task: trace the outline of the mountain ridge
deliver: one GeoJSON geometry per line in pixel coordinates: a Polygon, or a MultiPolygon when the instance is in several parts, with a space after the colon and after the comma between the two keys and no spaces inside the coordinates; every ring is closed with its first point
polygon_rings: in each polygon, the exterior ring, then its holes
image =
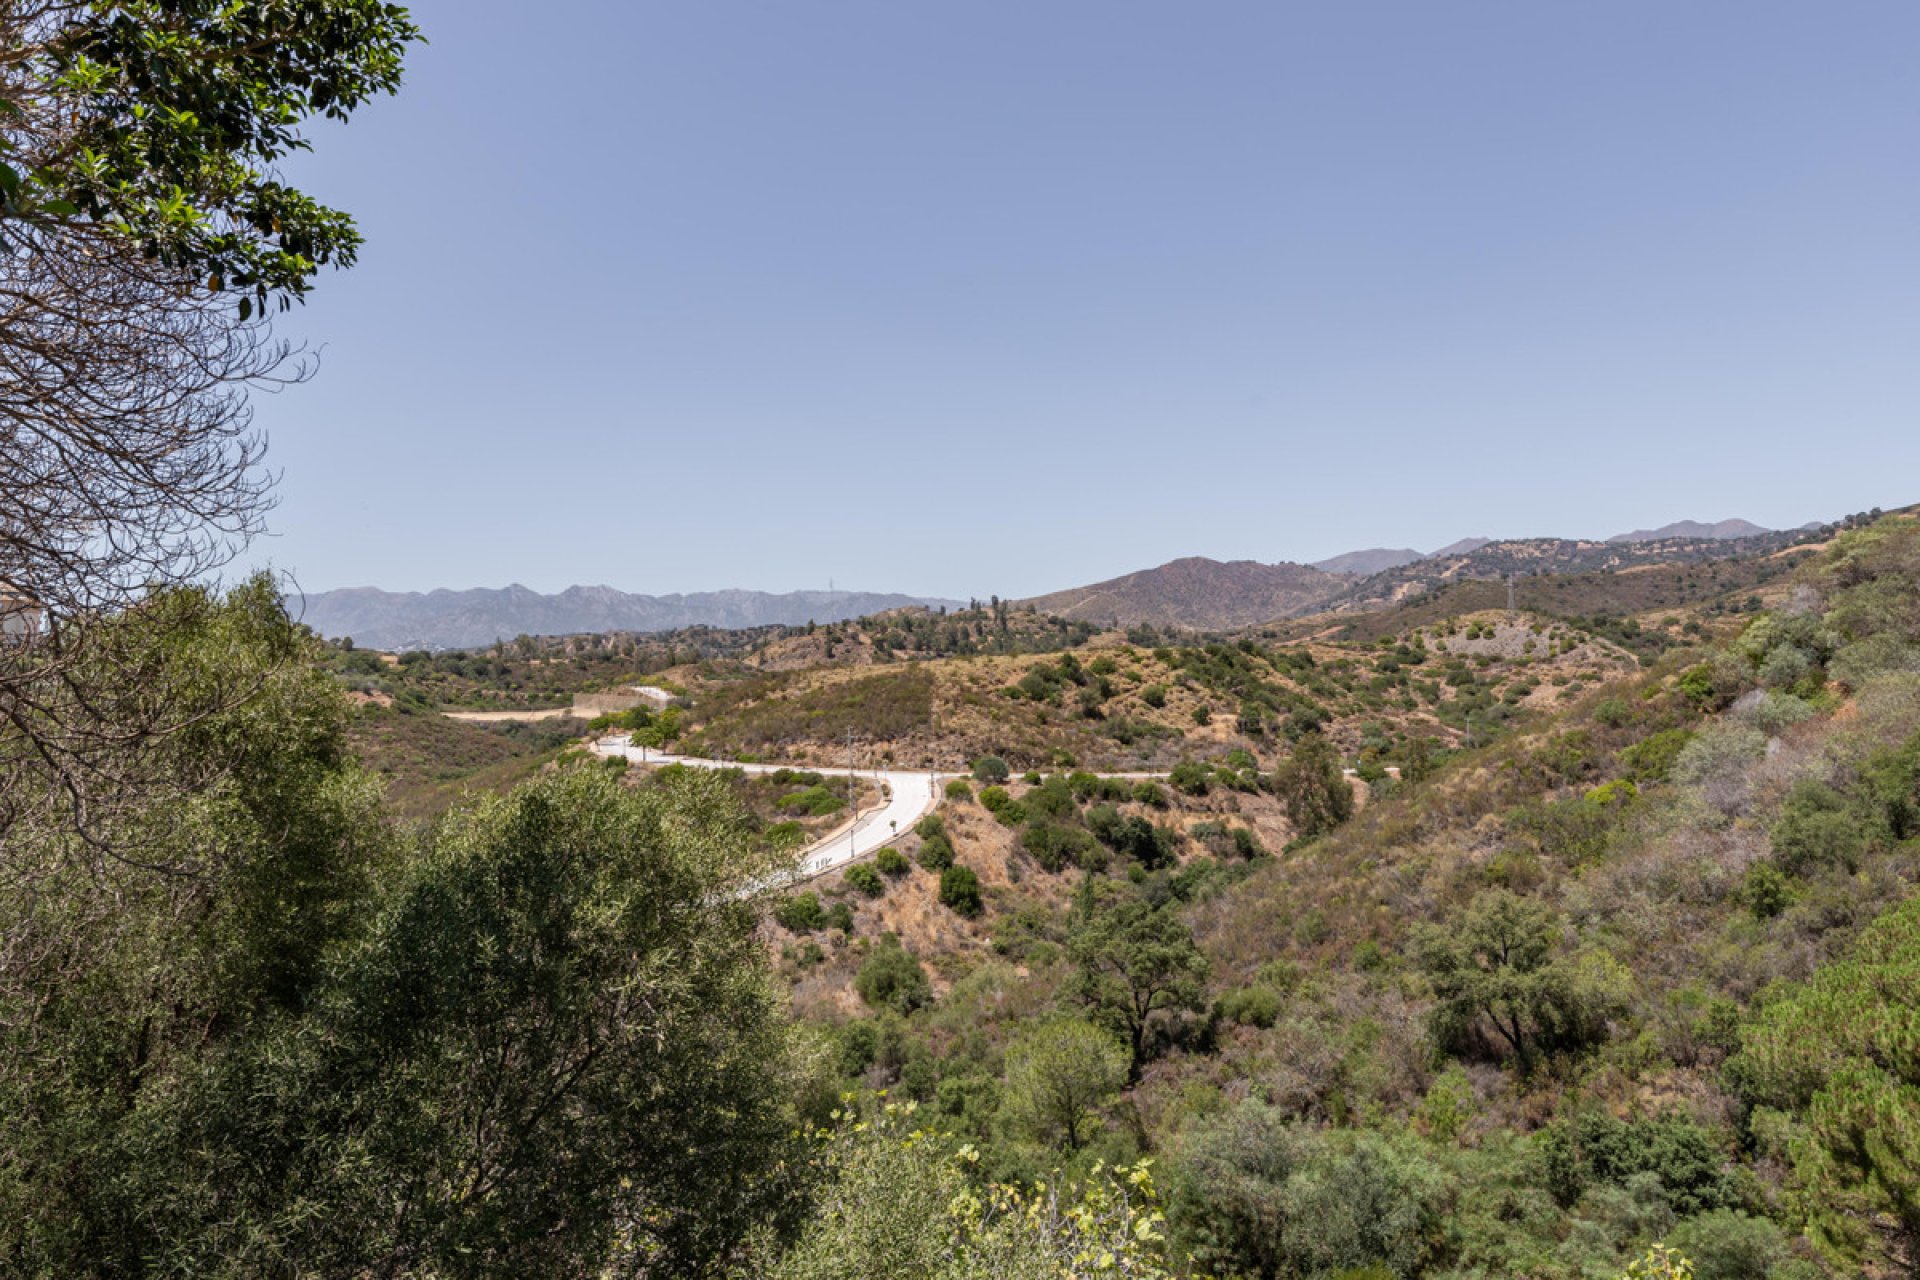
{"type": "Polygon", "coordinates": [[[516,583],[501,588],[435,589],[425,592],[393,592],[374,587],[352,587],[288,597],[289,610],[300,620],[325,636],[351,636],[358,644],[386,650],[471,648],[520,635],[561,635],[620,631],[649,632],[701,626],[729,629],[835,622],[909,606],[953,607],[960,601],[895,593],[815,590],[773,593],[740,589],[654,595],[624,592],[606,585],[574,585],[556,593],[542,593],[516,583]]]}

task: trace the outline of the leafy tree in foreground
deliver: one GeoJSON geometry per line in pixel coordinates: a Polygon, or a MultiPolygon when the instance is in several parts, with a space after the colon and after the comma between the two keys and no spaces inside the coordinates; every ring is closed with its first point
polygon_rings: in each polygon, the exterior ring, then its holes
{"type": "Polygon", "coordinates": [[[632,790],[598,768],[571,769],[454,815],[409,851],[376,809],[377,786],[344,756],[339,695],[312,666],[280,661],[302,643],[267,587],[214,606],[196,593],[165,595],[110,628],[128,646],[151,623],[150,679],[210,708],[189,730],[149,746],[147,767],[181,771],[134,822],[167,874],[108,858],[55,820],[12,843],[12,870],[33,885],[0,901],[0,1272],[11,1274],[346,1275],[691,1273],[726,1253],[773,1199],[801,1075],[749,905],[732,889],[761,873],[720,778],[632,790]],[[236,679],[261,690],[231,706],[236,679]]]}
{"type": "Polygon", "coordinates": [[[1171,1278],[1164,1242],[1164,1220],[1147,1164],[1097,1172],[1082,1184],[978,1185],[972,1181],[975,1152],[936,1134],[911,1129],[913,1108],[890,1105],[869,1122],[848,1122],[827,1140],[821,1159],[824,1181],[804,1231],[770,1271],[771,1280],[1089,1280],[1099,1277],[1171,1278]]]}
{"type": "Polygon", "coordinates": [[[0,392],[0,593],[29,599],[45,624],[0,646],[0,797],[0,844],[19,808],[58,811],[97,846],[141,785],[137,748],[194,722],[189,707],[125,696],[144,676],[97,636],[97,621],[145,599],[156,585],[199,582],[257,532],[271,499],[247,400],[250,389],[302,380],[311,369],[264,322],[265,304],[301,296],[322,265],[350,265],[360,240],[351,220],[280,181],[274,167],[305,144],[300,130],[315,115],[343,121],[370,98],[398,88],[404,51],[420,37],[403,9],[373,0],[8,0],[0,8],[0,392]]]}

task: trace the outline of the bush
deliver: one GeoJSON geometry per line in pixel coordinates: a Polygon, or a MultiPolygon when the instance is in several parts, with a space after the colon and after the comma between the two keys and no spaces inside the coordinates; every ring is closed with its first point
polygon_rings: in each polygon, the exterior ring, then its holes
{"type": "Polygon", "coordinates": [[[1011,778],[1011,771],[1005,760],[996,756],[983,756],[973,764],[973,776],[975,780],[985,784],[1003,784],[1011,778]]]}
{"type": "Polygon", "coordinates": [[[972,791],[968,781],[956,778],[948,782],[945,787],[945,795],[947,799],[957,802],[964,802],[972,798],[972,791]]]}
{"type": "MultiPolygon", "coordinates": [[[[1792,1264],[1783,1232],[1772,1221],[1732,1209],[1718,1209],[1694,1217],[1680,1224],[1670,1235],[1675,1248],[1693,1263],[1695,1280],[1748,1280],[1755,1277],[1784,1277],[1792,1264]]],[[[1818,1273],[1807,1271],[1809,1278],[1818,1273]]]]}
{"type": "Polygon", "coordinates": [[[911,864],[907,858],[893,847],[879,849],[875,857],[874,866],[883,874],[890,877],[897,877],[905,874],[910,870],[911,864]]]}
{"type": "Polygon", "coordinates": [[[845,797],[821,784],[816,784],[781,797],[776,806],[784,812],[795,812],[817,817],[830,815],[845,807],[846,803],[845,797]]]}
{"type": "Polygon", "coordinates": [[[1142,780],[1134,784],[1132,792],[1132,801],[1159,809],[1166,809],[1169,803],[1164,789],[1151,780],[1142,780]]]}
{"type": "Polygon", "coordinates": [[[939,890],[939,901],[956,913],[969,919],[978,917],[984,911],[979,879],[970,868],[954,864],[942,871],[939,890]]]}
{"type": "Polygon", "coordinates": [[[1285,997],[1273,988],[1264,986],[1252,986],[1231,991],[1222,996],[1218,1005],[1221,1016],[1231,1022],[1262,1028],[1271,1028],[1277,1020],[1285,1005],[1285,997]]]}
{"type": "Polygon", "coordinates": [[[880,936],[873,950],[856,975],[854,987],[862,1000],[871,1007],[892,1009],[904,1015],[932,1002],[930,983],[919,961],[904,949],[897,935],[888,933],[880,936]]]}
{"type": "Polygon", "coordinates": [[[1169,781],[1175,789],[1187,795],[1197,797],[1206,795],[1210,788],[1210,771],[1207,766],[1195,761],[1180,761],[1171,772],[1169,781]]]}
{"type": "Polygon", "coordinates": [[[929,840],[939,837],[945,837],[947,833],[944,821],[939,815],[930,813],[920,819],[916,824],[914,829],[916,834],[923,840],[929,840]]]}
{"type": "Polygon", "coordinates": [[[1867,845],[1866,823],[1850,811],[1847,801],[1840,793],[1817,781],[1805,780],[1795,786],[1769,836],[1774,860],[1786,874],[1799,875],[1838,865],[1850,872],[1857,870],[1867,845]]]}
{"type": "Polygon", "coordinates": [[[1690,731],[1683,729],[1667,729],[1651,735],[1620,752],[1619,759],[1629,779],[1642,784],[1663,782],[1667,780],[1679,755],[1694,736],[1690,731]]]}
{"type": "Polygon", "coordinates": [[[1036,820],[1024,829],[1020,838],[1021,848],[1047,872],[1058,872],[1071,865],[1086,866],[1089,860],[1088,855],[1098,846],[1095,838],[1081,829],[1036,820]]]}
{"type": "Polygon", "coordinates": [[[813,931],[826,925],[826,916],[817,894],[812,891],[781,898],[773,908],[774,918],[782,927],[796,933],[813,931]]]}
{"type": "Polygon", "coordinates": [[[1150,707],[1157,709],[1164,708],[1167,698],[1167,687],[1163,684],[1156,683],[1145,687],[1141,692],[1142,701],[1150,707]]]}
{"type": "Polygon", "coordinates": [[[884,882],[877,871],[870,864],[860,863],[848,868],[844,876],[846,884],[868,898],[879,897],[885,890],[884,882]]]}
{"type": "Polygon", "coordinates": [[[930,871],[939,872],[954,865],[955,851],[948,837],[943,833],[924,839],[917,856],[920,865],[930,871]]]}
{"type": "Polygon", "coordinates": [[[1625,1184],[1637,1175],[1654,1174],[1671,1211],[1683,1216],[1728,1206],[1734,1195],[1726,1170],[1727,1156],[1722,1140],[1690,1119],[1676,1114],[1623,1122],[1602,1111],[1588,1111],[1551,1127],[1545,1141],[1548,1187],[1562,1205],[1572,1205],[1591,1184],[1625,1184]]]}

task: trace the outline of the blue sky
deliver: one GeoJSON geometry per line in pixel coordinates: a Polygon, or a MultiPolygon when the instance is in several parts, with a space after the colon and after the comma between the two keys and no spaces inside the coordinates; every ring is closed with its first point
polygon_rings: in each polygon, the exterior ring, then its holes
{"type": "Polygon", "coordinates": [[[1920,500],[1920,8],[1908,3],[1080,3],[642,3],[548,0],[424,0],[411,6],[428,35],[399,98],[375,103],[289,170],[304,188],[355,213],[370,241],[356,270],[329,276],[282,331],[324,350],[316,381],[258,402],[283,502],[250,559],[292,572],[306,589],[596,583],[647,592],[816,586],[1013,597],[1094,580],[1186,555],[1303,561],[1370,544],[1428,549],[1467,534],[1599,536],[1679,518],[1744,517],[1774,526],[1920,500]]]}

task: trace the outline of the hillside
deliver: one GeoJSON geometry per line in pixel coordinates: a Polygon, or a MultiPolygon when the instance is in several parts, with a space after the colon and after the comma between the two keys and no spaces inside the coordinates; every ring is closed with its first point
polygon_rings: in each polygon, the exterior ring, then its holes
{"type": "Polygon", "coordinates": [[[1336,597],[1352,580],[1295,563],[1264,564],[1252,561],[1222,562],[1200,557],[1190,557],[1102,582],[1040,596],[1020,602],[1045,613],[1119,626],[1145,625],[1210,630],[1232,629],[1313,610],[1336,597]]]}
{"type": "MultiPolygon", "coordinates": [[[[1058,769],[995,787],[964,783],[879,876],[834,875],[777,904],[766,933],[801,1012],[831,1037],[841,1083],[916,1101],[994,1178],[1152,1157],[1171,1188],[1168,1234],[1204,1275],[1300,1277],[1333,1274],[1321,1259],[1389,1260],[1348,1274],[1572,1280],[1617,1276],[1657,1240],[1677,1247],[1701,1277],[1789,1280],[1910,1275],[1920,1224],[1912,1206],[1914,974],[1920,963],[1920,697],[1912,673],[1920,530],[1891,521],[1840,541],[1725,641],[1672,649],[1649,667],[1619,666],[1576,695],[1529,706],[1494,739],[1374,780],[1349,817],[1291,767],[1318,737],[1310,732],[1270,771],[1224,755],[1159,786],[1058,769]],[[1055,1077],[1089,1082],[1066,1128],[1033,1111],[1031,1064],[1062,1019],[1083,1019],[1113,1037],[1119,1064],[1105,1074],[1096,1036],[1055,1077]]],[[[1496,660],[1519,636],[1450,616],[1425,633],[1479,646],[1461,657],[1496,660]]]]}
{"type": "Polygon", "coordinates": [[[543,594],[516,584],[501,589],[439,590],[424,593],[384,591],[373,587],[342,589],[289,598],[289,612],[325,637],[352,637],[359,646],[392,650],[474,648],[523,635],[551,636],[614,632],[655,632],[702,626],[732,629],[837,621],[909,605],[943,606],[958,603],[889,593],[799,591],[781,594],[736,590],[656,596],[625,593],[608,586],[574,586],[555,594],[543,594]]]}
{"type": "Polygon", "coordinates": [[[1650,541],[1612,542],[1550,538],[1516,539],[1490,542],[1456,554],[1437,552],[1421,560],[1380,573],[1351,585],[1324,603],[1326,609],[1338,611],[1363,611],[1395,604],[1448,583],[1463,580],[1623,571],[1650,565],[1700,562],[1766,555],[1817,535],[1795,531],[1736,538],[1664,538],[1650,541]]]}

